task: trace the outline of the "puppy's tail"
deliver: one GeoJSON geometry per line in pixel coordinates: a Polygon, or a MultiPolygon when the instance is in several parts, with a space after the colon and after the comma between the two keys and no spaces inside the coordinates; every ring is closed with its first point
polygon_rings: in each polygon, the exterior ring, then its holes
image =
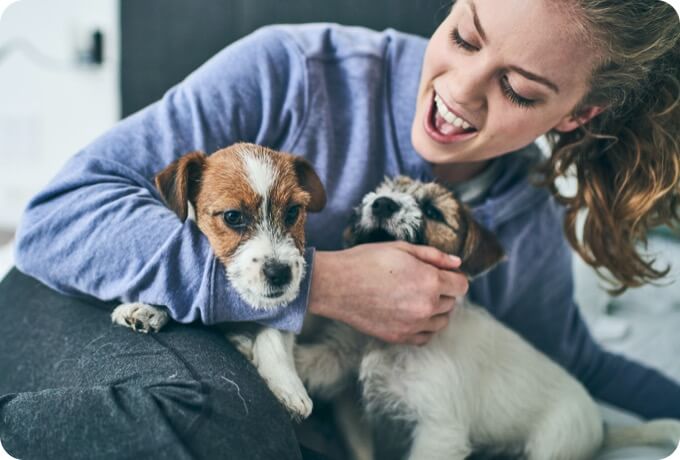
{"type": "Polygon", "coordinates": [[[615,448],[635,446],[661,446],[676,447],[680,442],[680,421],[668,419],[659,419],[633,426],[619,427],[607,427],[604,439],[603,447],[608,448],[615,448]]]}

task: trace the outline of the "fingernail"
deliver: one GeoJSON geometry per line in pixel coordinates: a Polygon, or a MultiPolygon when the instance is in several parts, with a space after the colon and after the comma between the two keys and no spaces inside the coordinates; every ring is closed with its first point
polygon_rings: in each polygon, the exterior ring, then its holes
{"type": "Polygon", "coordinates": [[[453,255],[449,255],[450,259],[454,262],[457,263],[461,262],[461,259],[457,256],[453,255]]]}

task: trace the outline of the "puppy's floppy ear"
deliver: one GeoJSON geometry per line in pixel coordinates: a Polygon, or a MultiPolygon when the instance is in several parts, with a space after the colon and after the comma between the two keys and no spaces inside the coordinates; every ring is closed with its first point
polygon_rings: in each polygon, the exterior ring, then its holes
{"type": "Polygon", "coordinates": [[[469,211],[462,207],[460,211],[461,221],[461,229],[464,234],[464,239],[459,250],[458,256],[462,259],[460,270],[471,278],[475,277],[491,269],[505,258],[504,249],[493,233],[486,229],[476,222],[469,211]]]}
{"type": "Polygon", "coordinates": [[[360,215],[359,208],[354,208],[350,215],[348,224],[342,234],[343,238],[343,244],[345,248],[348,248],[357,245],[357,224],[360,219],[360,215]]]}
{"type": "Polygon", "coordinates": [[[301,187],[310,194],[311,198],[309,205],[307,206],[307,210],[311,212],[319,212],[326,206],[326,195],[324,187],[310,163],[303,158],[299,157],[293,157],[293,163],[294,169],[301,187]]]}
{"type": "Polygon", "coordinates": [[[195,199],[199,186],[201,177],[207,156],[201,152],[190,152],[172,163],[155,176],[155,184],[163,200],[167,206],[177,214],[181,221],[186,221],[188,210],[187,202],[195,199]]]}

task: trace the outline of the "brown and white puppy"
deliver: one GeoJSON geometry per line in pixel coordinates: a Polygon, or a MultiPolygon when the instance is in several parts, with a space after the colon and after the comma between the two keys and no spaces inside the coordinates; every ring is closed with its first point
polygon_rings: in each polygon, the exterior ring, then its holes
{"type": "MultiPolygon", "coordinates": [[[[297,344],[295,355],[298,371],[311,395],[335,400],[340,418],[339,423],[354,458],[429,460],[467,458],[474,449],[497,450],[531,460],[565,459],[588,460],[604,442],[610,446],[642,444],[675,444],[680,438],[680,421],[658,421],[637,427],[604,431],[601,416],[595,404],[581,384],[482,308],[460,299],[448,325],[425,346],[387,344],[368,338],[340,323],[329,323],[307,344],[297,344]],[[344,393],[358,378],[364,412],[360,415],[344,393]],[[371,429],[361,426],[367,419],[371,429]]],[[[471,278],[491,268],[503,259],[503,250],[494,236],[474,221],[470,212],[444,187],[400,177],[386,182],[363,199],[345,235],[349,245],[380,241],[400,240],[429,245],[462,258],[461,270],[471,278]]]]}
{"type": "MultiPolygon", "coordinates": [[[[323,186],[310,164],[304,159],[251,144],[239,143],[218,151],[209,156],[199,152],[192,152],[175,161],[156,176],[156,185],[165,203],[183,221],[190,217],[194,218],[199,228],[207,237],[218,260],[224,265],[229,282],[244,300],[255,309],[270,309],[287,304],[297,297],[305,271],[305,260],[303,256],[305,241],[304,227],[307,211],[318,212],[325,206],[326,198],[323,186]]],[[[228,337],[254,363],[272,391],[295,417],[307,417],[311,411],[312,403],[296,373],[292,355],[294,340],[293,334],[266,327],[255,327],[254,334],[228,333],[228,337]]],[[[165,310],[139,303],[119,305],[112,314],[112,322],[145,332],[158,330],[169,320],[165,310]]]]}

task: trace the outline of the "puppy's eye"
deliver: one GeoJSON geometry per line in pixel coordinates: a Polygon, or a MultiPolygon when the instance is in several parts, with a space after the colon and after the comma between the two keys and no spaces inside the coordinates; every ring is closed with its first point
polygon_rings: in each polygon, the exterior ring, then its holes
{"type": "Polygon", "coordinates": [[[300,205],[293,205],[287,210],[285,218],[285,222],[287,226],[292,226],[296,222],[298,218],[300,213],[301,207],[300,205]]]}
{"type": "Polygon", "coordinates": [[[442,214],[435,206],[430,203],[425,203],[423,206],[423,212],[425,216],[429,219],[444,222],[444,218],[442,214]]]}
{"type": "Polygon", "coordinates": [[[225,223],[230,227],[234,229],[241,229],[245,227],[246,223],[245,217],[242,212],[234,210],[228,210],[223,213],[223,218],[225,223]]]}

